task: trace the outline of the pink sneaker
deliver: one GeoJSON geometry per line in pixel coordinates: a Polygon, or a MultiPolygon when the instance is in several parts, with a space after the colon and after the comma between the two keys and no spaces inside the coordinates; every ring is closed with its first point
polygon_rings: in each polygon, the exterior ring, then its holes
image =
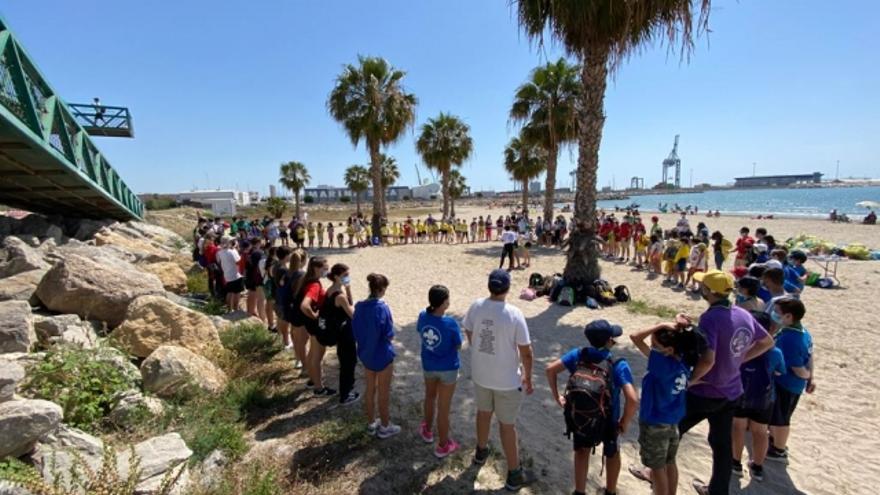
{"type": "Polygon", "coordinates": [[[438,446],[435,450],[434,454],[437,458],[441,459],[453,453],[458,450],[460,446],[457,442],[450,438],[444,446],[438,446]]]}
{"type": "Polygon", "coordinates": [[[426,421],[421,421],[419,431],[421,437],[425,443],[433,443],[434,439],[433,431],[427,427],[426,421]]]}

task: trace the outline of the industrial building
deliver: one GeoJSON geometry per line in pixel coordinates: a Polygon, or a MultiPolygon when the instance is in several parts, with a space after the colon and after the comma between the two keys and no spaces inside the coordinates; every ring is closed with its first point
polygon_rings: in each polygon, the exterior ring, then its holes
{"type": "MultiPolygon", "coordinates": [[[[337,187],[326,185],[318,185],[320,186],[304,188],[304,196],[311,196],[316,203],[334,202],[339,201],[344,197],[350,198],[353,202],[355,198],[355,193],[348,188],[344,187],[337,187]]],[[[413,198],[413,190],[405,186],[391,186],[386,190],[385,199],[391,201],[413,198]]],[[[372,200],[372,188],[362,193],[362,200],[367,201],[372,200]]]]}
{"type": "Polygon", "coordinates": [[[740,187],[744,188],[751,187],[783,187],[798,184],[817,184],[821,183],[822,173],[816,172],[812,174],[790,175],[756,176],[735,178],[735,182],[734,187],[740,187]]]}

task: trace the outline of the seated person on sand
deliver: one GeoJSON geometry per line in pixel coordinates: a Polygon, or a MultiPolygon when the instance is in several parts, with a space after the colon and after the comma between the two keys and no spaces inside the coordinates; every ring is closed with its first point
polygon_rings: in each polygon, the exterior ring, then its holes
{"type": "Polygon", "coordinates": [[[872,210],[869,214],[865,216],[863,220],[863,224],[874,225],[876,224],[877,217],[876,213],[872,210]]]}

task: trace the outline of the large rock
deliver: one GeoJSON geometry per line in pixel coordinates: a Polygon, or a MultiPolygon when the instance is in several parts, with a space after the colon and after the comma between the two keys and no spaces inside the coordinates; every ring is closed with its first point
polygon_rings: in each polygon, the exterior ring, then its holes
{"type": "Polygon", "coordinates": [[[57,263],[44,277],[37,288],[36,295],[48,309],[61,313],[74,313],[84,318],[105,321],[109,326],[114,327],[120,324],[131,301],[140,296],[164,293],[164,288],[156,276],[143,273],[126,263],[113,258],[107,258],[101,263],[79,255],[70,255],[57,263]]]}
{"type": "Polygon", "coordinates": [[[210,393],[218,393],[223,390],[227,382],[227,378],[224,372],[207,359],[181,347],[165,345],[158,348],[142,363],[141,367],[144,389],[161,397],[169,398],[179,396],[186,397],[200,390],[210,393]]]}
{"type": "Polygon", "coordinates": [[[135,388],[141,386],[141,374],[139,368],[133,364],[125,353],[111,346],[99,346],[94,351],[93,359],[110,365],[118,370],[128,381],[131,388],[135,388]]]}
{"type": "Polygon", "coordinates": [[[0,359],[0,403],[12,400],[15,394],[18,383],[25,377],[25,369],[16,362],[0,359]]]}
{"type": "Polygon", "coordinates": [[[174,253],[170,251],[164,246],[160,244],[144,238],[137,238],[124,235],[118,231],[105,228],[100,231],[95,235],[94,239],[97,246],[112,246],[133,254],[139,261],[151,263],[156,262],[165,262],[170,261],[174,258],[174,253]]]}
{"type": "Polygon", "coordinates": [[[71,469],[75,467],[80,476],[85,474],[83,468],[77,460],[78,456],[91,470],[98,471],[102,466],[104,447],[104,442],[100,439],[82,431],[62,424],[57,430],[40,439],[37,444],[32,458],[36,467],[45,481],[52,484],[57,476],[64,487],[69,488],[71,481],[71,469]]]}
{"type": "Polygon", "coordinates": [[[237,310],[221,315],[215,315],[210,317],[212,322],[215,326],[221,332],[239,324],[244,324],[262,326],[266,325],[258,318],[249,314],[243,310],[237,310]]]}
{"type": "Polygon", "coordinates": [[[51,222],[44,216],[36,214],[30,214],[23,219],[19,225],[16,234],[20,236],[31,236],[42,240],[50,238],[54,239],[59,245],[65,239],[62,228],[51,222]]]}
{"type": "Polygon", "coordinates": [[[36,300],[35,295],[36,290],[40,282],[48,270],[48,268],[33,270],[20,273],[10,277],[0,279],[0,301],[12,300],[32,302],[36,300]]]}
{"type": "Polygon", "coordinates": [[[138,264],[137,268],[147,273],[150,273],[158,277],[166,290],[178,294],[184,294],[187,290],[187,277],[182,268],[176,263],[168,261],[169,262],[142,263],[138,264]]]}
{"type": "MultiPolygon", "coordinates": [[[[193,454],[178,433],[169,433],[161,436],[151,438],[135,445],[134,454],[140,462],[139,469],[141,470],[139,480],[142,481],[159,476],[189,459],[193,454]]],[[[127,477],[131,463],[131,452],[127,450],[118,452],[118,471],[123,478],[127,477]]]]}
{"type": "Polygon", "coordinates": [[[41,269],[46,270],[50,267],[43,259],[43,255],[39,250],[35,249],[17,237],[11,236],[5,238],[3,245],[7,253],[7,261],[0,264],[0,278],[6,278],[24,272],[41,269]]]}
{"type": "Polygon", "coordinates": [[[121,394],[117,397],[109,415],[109,419],[117,426],[127,429],[136,425],[136,423],[144,419],[144,415],[151,416],[161,416],[164,412],[164,406],[162,401],[158,398],[146,396],[136,390],[131,390],[121,394]]]}
{"type": "Polygon", "coordinates": [[[57,428],[63,416],[62,407],[52,402],[41,400],[14,400],[0,403],[0,440],[0,458],[7,456],[18,457],[31,451],[38,439],[57,428]]]}
{"type": "Polygon", "coordinates": [[[206,315],[176,304],[164,297],[152,296],[144,296],[136,299],[131,303],[125,316],[125,320],[111,335],[118,345],[137,357],[147,357],[161,345],[174,345],[186,348],[196,353],[203,354],[220,345],[217,329],[206,315]]]}
{"type": "Polygon", "coordinates": [[[28,303],[21,301],[2,301],[0,305],[0,353],[17,352],[29,352],[37,339],[30,307],[28,303]]]}
{"type": "Polygon", "coordinates": [[[72,344],[85,348],[93,348],[97,345],[98,337],[95,328],[94,322],[80,320],[80,316],[73,314],[68,315],[46,316],[36,316],[34,325],[40,343],[45,347],[60,343],[72,344]]]}

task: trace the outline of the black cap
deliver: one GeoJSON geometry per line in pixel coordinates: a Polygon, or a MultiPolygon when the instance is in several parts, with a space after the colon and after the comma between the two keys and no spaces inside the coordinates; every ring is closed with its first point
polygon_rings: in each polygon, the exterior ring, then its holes
{"type": "Polygon", "coordinates": [[[505,293],[509,290],[511,283],[511,279],[510,275],[507,271],[500,269],[496,269],[489,274],[488,287],[491,292],[497,294],[505,293]]]}
{"type": "Polygon", "coordinates": [[[622,327],[618,325],[614,325],[603,319],[599,320],[595,320],[586,325],[584,332],[585,336],[593,347],[599,348],[604,347],[609,339],[614,337],[618,337],[622,335],[622,327]]]}

